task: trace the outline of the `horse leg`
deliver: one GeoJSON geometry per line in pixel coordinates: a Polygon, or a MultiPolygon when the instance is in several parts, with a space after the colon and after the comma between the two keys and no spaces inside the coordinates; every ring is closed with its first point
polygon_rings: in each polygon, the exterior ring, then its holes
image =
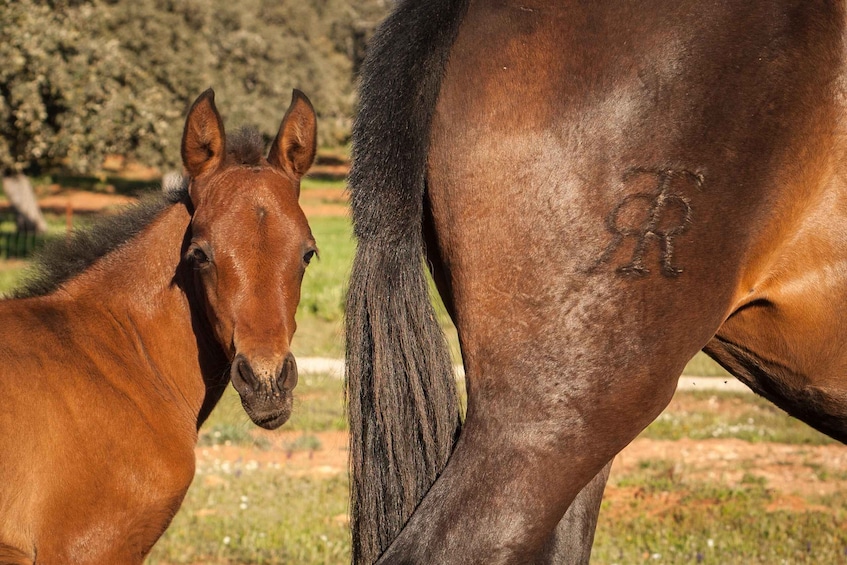
{"type": "Polygon", "coordinates": [[[612,464],[611,460],[579,493],[573,501],[551,537],[545,545],[539,558],[535,561],[536,565],[556,564],[561,565],[587,565],[590,560],[596,526],[605,487],[612,464]]]}
{"type": "MultiPolygon", "coordinates": [[[[446,468],[382,558],[381,563],[527,563],[539,559],[546,547],[551,559],[578,545],[576,559],[583,560],[589,549],[580,530],[592,521],[605,473],[588,490],[561,527],[562,543],[548,541],[579,493],[670,401],[685,363],[709,340],[726,309],[731,290],[728,284],[703,287],[699,276],[713,266],[709,261],[699,261],[696,232],[683,259],[692,272],[688,277],[631,278],[616,274],[614,267],[593,273],[583,267],[587,259],[579,248],[543,242],[543,262],[534,251],[539,234],[555,234],[564,241],[580,241],[581,230],[603,231],[602,216],[589,225],[548,214],[540,206],[550,198],[565,198],[545,167],[523,172],[519,185],[556,191],[555,197],[513,193],[496,205],[515,213],[493,213],[497,182],[508,174],[495,163],[507,164],[514,155],[489,155],[483,168],[476,154],[463,158],[441,152],[443,144],[434,143],[429,196],[442,271],[440,287],[449,288],[450,308],[459,333],[468,387],[467,421],[446,468]],[[462,189],[475,183],[479,188],[470,192],[462,189]]],[[[589,218],[594,212],[582,202],[560,207],[589,218]]],[[[493,146],[513,151],[515,147],[489,137],[493,146]]]]}
{"type": "MultiPolygon", "coordinates": [[[[559,368],[568,364],[568,357],[552,358],[539,351],[529,351],[520,365],[496,364],[477,366],[481,362],[472,355],[468,360],[469,407],[467,421],[448,465],[379,563],[526,563],[536,561],[553,532],[580,491],[600,472],[607,462],[661,412],[673,394],[675,381],[686,359],[680,359],[678,368],[663,370],[656,377],[618,369],[612,372],[618,377],[607,379],[600,373],[559,378],[559,368]]],[[[572,537],[563,545],[557,544],[557,550],[580,543],[572,537]]],[[[564,530],[574,532],[568,524],[579,523],[568,517],[564,530]]],[[[579,549],[581,558],[588,550],[584,544],[579,549]]],[[[591,513],[579,516],[586,523],[591,513]]],[[[525,343],[517,349],[530,349],[525,343]]],[[[507,322],[498,319],[501,328],[507,322]]]]}
{"type": "MultiPolygon", "coordinates": [[[[613,461],[609,461],[601,470],[578,494],[546,543],[541,554],[535,562],[538,565],[551,564],[574,565],[585,565],[589,563],[597,521],[605,487],[613,461]]],[[[430,206],[424,208],[425,217],[423,225],[426,257],[436,287],[449,314],[453,318],[455,310],[450,289],[449,282],[439,251],[432,221],[430,206]]]]}

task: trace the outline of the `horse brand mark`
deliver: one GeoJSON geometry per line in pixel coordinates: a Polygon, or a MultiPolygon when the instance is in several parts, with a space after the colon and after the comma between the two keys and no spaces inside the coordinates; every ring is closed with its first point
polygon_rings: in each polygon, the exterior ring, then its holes
{"type": "Polygon", "coordinates": [[[691,212],[689,201],[685,196],[671,192],[671,184],[674,179],[684,179],[702,189],[703,175],[689,171],[666,168],[639,168],[626,171],[623,181],[628,182],[647,174],[656,178],[656,189],[652,192],[642,192],[629,195],[622,200],[606,218],[606,228],[615,236],[591,270],[610,260],[627,237],[634,240],[633,252],[628,263],[617,268],[618,273],[629,276],[644,276],[651,273],[644,263],[644,256],[653,242],[657,243],[662,274],[668,277],[677,277],[683,268],[673,265],[674,238],[685,232],[689,227],[691,212]]]}

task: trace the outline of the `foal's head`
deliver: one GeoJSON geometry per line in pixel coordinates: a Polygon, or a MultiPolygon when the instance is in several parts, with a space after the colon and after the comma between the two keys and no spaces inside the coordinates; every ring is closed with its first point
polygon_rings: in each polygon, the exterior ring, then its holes
{"type": "Polygon", "coordinates": [[[181,149],[184,167],[189,178],[188,192],[193,208],[193,216],[184,251],[184,261],[193,268],[196,286],[203,300],[212,332],[231,361],[231,379],[247,413],[256,424],[271,430],[281,425],[291,416],[292,390],[297,382],[297,367],[289,346],[296,328],[295,313],[300,297],[300,287],[304,271],[317,250],[305,216],[298,203],[301,179],[313,162],[316,144],[316,117],[308,98],[296,90],[267,157],[262,156],[261,145],[246,139],[231,140],[229,148],[221,118],[214,104],[214,93],[210,88],[193,103],[186,120],[181,149]]]}

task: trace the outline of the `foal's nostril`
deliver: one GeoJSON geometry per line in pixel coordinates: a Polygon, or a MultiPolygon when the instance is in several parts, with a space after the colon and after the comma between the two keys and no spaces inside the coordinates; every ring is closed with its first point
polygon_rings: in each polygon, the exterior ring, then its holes
{"type": "Polygon", "coordinates": [[[289,352],[284,361],[278,379],[279,386],[284,389],[290,391],[296,387],[298,380],[298,372],[295,357],[289,352]]]}
{"type": "Polygon", "coordinates": [[[248,360],[243,355],[238,355],[235,360],[231,377],[237,379],[252,388],[256,385],[257,381],[255,374],[248,360]]]}

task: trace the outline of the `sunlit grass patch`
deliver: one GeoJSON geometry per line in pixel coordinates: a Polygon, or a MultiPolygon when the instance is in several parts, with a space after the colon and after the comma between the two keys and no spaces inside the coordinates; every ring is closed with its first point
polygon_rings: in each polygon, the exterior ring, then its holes
{"type": "MultiPolygon", "coordinates": [[[[342,381],[335,376],[323,374],[305,374],[300,376],[297,386],[294,390],[295,406],[290,420],[284,424],[281,430],[294,431],[319,432],[333,430],[345,430],[346,424],[343,403],[342,381]]],[[[205,440],[205,436],[218,434],[217,439],[228,439],[234,443],[249,443],[249,438],[255,438],[259,430],[251,421],[244,410],[237,392],[230,384],[225,391],[220,401],[200,430],[201,441],[205,441],[209,444],[219,443],[213,439],[205,440]]],[[[273,436],[272,432],[262,432],[262,437],[273,436]]]]}
{"type": "Polygon", "coordinates": [[[810,501],[806,509],[774,510],[777,495],[767,488],[764,480],[755,477],[732,488],[718,483],[688,482],[683,479],[668,480],[668,472],[675,465],[671,462],[656,462],[653,466],[615,486],[629,490],[632,495],[608,497],[603,502],[592,558],[592,564],[668,563],[672,564],[709,563],[725,565],[795,563],[843,563],[847,554],[847,530],[843,526],[846,516],[844,495],[839,494],[822,506],[810,501]]]}
{"type": "Polygon", "coordinates": [[[689,362],[684,369],[683,374],[697,376],[728,376],[729,373],[703,352],[698,352],[689,362]]]}
{"type": "Polygon", "coordinates": [[[232,423],[222,422],[213,425],[204,430],[204,433],[199,436],[198,445],[202,446],[225,445],[250,445],[260,449],[266,449],[271,445],[267,438],[261,436],[257,437],[250,433],[250,427],[244,422],[232,423]]]}
{"type": "Polygon", "coordinates": [[[292,346],[295,356],[321,356],[338,358],[343,357],[343,343],[341,329],[347,285],[355,247],[349,217],[310,217],[311,229],[320,250],[318,259],[312,261],[303,279],[300,304],[296,316],[298,327],[292,346]]]}
{"type": "Polygon", "coordinates": [[[0,298],[10,294],[13,289],[23,281],[25,262],[16,261],[9,263],[0,263],[0,298]]]}
{"type": "Polygon", "coordinates": [[[185,563],[232,564],[301,564],[305,565],[340,564],[349,562],[349,535],[347,529],[347,480],[345,475],[326,477],[292,476],[271,467],[233,473],[198,473],[181,509],[171,526],[154,549],[147,562],[153,565],[185,563]]]}
{"type": "Polygon", "coordinates": [[[303,374],[295,390],[296,403],[292,419],[277,432],[261,431],[251,422],[242,407],[238,395],[230,386],[200,432],[201,455],[198,459],[196,476],[183,505],[171,526],[155,548],[148,562],[152,564],[203,563],[219,565],[239,563],[262,564],[340,564],[349,562],[349,536],[347,528],[348,492],[346,466],[328,472],[320,467],[310,471],[308,466],[291,466],[288,462],[293,453],[320,453],[333,447],[324,445],[315,433],[344,429],[341,381],[331,375],[303,374]],[[226,456],[224,447],[239,446],[238,457],[226,456]]]}
{"type": "Polygon", "coordinates": [[[753,394],[742,393],[699,391],[679,391],[665,411],[641,434],[644,438],[674,440],[683,438],[700,439],[734,438],[752,442],[770,442],[792,444],[824,445],[838,443],[787,414],[768,401],[753,394]]]}
{"type": "Polygon", "coordinates": [[[320,441],[315,435],[304,433],[294,439],[283,444],[284,449],[289,452],[302,451],[312,452],[321,449],[322,445],[320,441]]]}

